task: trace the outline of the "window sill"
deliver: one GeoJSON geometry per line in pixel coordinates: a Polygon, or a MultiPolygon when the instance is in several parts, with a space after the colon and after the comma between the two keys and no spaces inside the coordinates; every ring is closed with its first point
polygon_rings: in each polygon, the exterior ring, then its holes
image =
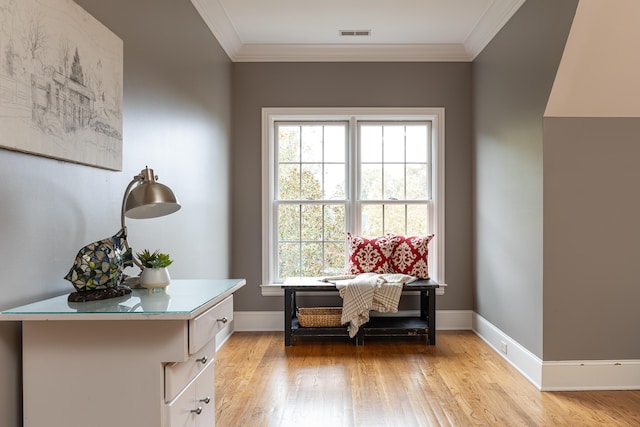
{"type": "MultiPolygon", "coordinates": [[[[262,296],[273,297],[280,297],[284,296],[284,291],[282,288],[282,284],[266,284],[261,286],[262,296]]],[[[444,295],[445,293],[446,284],[440,284],[440,287],[436,289],[436,296],[444,295]]],[[[305,295],[314,296],[320,296],[327,294],[323,292],[304,291],[305,295]]],[[[402,295],[418,295],[421,293],[418,291],[408,291],[402,295]]]]}

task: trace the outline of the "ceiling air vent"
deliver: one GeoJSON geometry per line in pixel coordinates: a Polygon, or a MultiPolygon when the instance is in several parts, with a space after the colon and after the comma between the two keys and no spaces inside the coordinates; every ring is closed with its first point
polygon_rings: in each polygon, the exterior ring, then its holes
{"type": "Polygon", "coordinates": [[[339,32],[340,36],[371,36],[371,30],[340,30],[339,32]]]}

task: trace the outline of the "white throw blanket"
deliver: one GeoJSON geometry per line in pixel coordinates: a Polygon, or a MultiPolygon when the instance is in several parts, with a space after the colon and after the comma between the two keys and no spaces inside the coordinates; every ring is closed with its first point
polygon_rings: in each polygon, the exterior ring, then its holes
{"type": "Polygon", "coordinates": [[[349,335],[353,338],[357,333],[360,326],[369,321],[369,310],[375,310],[381,312],[397,312],[399,300],[402,292],[403,284],[415,281],[416,277],[400,274],[386,274],[364,273],[356,276],[342,276],[325,278],[324,281],[335,284],[343,301],[342,324],[349,323],[349,335]]]}

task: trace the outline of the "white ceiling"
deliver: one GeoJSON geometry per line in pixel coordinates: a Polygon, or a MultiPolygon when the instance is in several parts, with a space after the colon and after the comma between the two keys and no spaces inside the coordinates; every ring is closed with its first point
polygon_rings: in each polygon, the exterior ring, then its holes
{"type": "Polygon", "coordinates": [[[268,0],[191,0],[196,8],[231,59],[236,62],[283,61],[472,61],[526,0],[268,0]],[[340,36],[340,30],[371,30],[371,36],[340,36]]]}

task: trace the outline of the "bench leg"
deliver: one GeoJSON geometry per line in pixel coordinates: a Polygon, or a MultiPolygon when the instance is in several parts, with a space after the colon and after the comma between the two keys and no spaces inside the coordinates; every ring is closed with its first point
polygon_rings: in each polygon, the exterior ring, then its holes
{"type": "Polygon", "coordinates": [[[285,293],[284,297],[285,302],[284,313],[284,336],[285,346],[290,346],[292,337],[292,325],[293,317],[294,291],[285,288],[284,293],[285,293]]]}
{"type": "Polygon", "coordinates": [[[436,299],[435,290],[429,290],[428,293],[428,337],[430,345],[436,345],[436,299]]]}

